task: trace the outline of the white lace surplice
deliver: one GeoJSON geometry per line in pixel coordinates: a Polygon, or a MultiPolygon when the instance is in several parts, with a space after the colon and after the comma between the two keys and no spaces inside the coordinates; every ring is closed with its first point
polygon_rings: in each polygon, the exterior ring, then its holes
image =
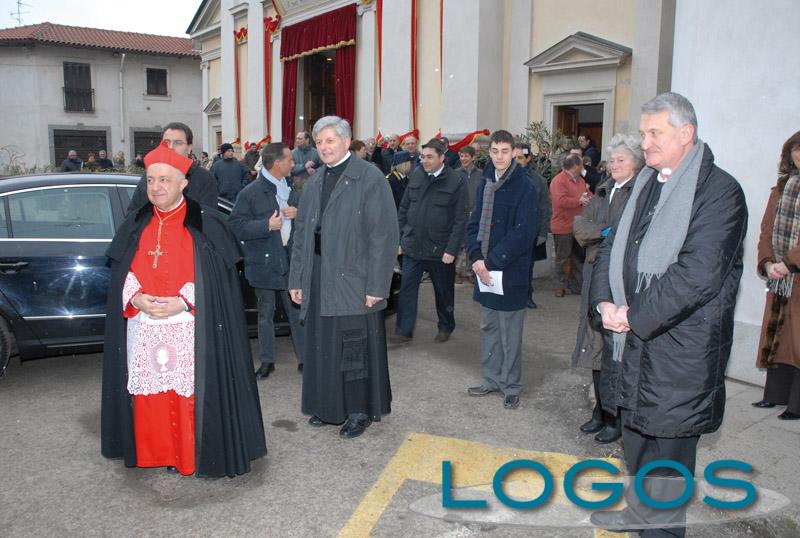
{"type": "MultiPolygon", "coordinates": [[[[128,321],[127,334],[128,392],[133,395],[148,395],[173,390],[181,396],[190,397],[194,392],[194,349],[195,317],[186,311],[162,320],[151,319],[147,314],[140,312],[128,321]]],[[[131,298],[139,290],[138,282],[128,282],[134,274],[129,273],[123,293],[123,304],[127,305],[131,298]]],[[[193,300],[193,285],[187,283],[180,293],[186,297],[190,292],[193,300]]]]}

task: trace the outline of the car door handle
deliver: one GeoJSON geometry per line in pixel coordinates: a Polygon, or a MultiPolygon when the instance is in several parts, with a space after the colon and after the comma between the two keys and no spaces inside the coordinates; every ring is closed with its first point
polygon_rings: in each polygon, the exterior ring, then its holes
{"type": "Polygon", "coordinates": [[[0,272],[5,273],[15,273],[21,269],[29,265],[29,262],[20,261],[15,262],[0,262],[0,272]]]}

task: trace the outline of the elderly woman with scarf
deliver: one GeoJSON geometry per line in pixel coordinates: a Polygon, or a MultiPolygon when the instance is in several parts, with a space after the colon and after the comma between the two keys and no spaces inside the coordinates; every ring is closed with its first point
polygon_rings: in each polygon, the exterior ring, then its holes
{"type": "Polygon", "coordinates": [[[800,290],[793,290],[797,274],[800,270],[800,213],[800,130],[787,140],[782,148],[777,185],[772,190],[761,225],[761,231],[758,247],[758,273],[767,279],[768,289],[757,360],[757,367],[768,369],[763,399],[752,404],[760,408],[772,408],[778,405],[787,405],[786,409],[777,418],[784,420],[800,420],[800,290]]]}
{"type": "Polygon", "coordinates": [[[605,238],[616,228],[636,180],[636,176],[645,164],[639,140],[632,136],[617,134],[611,140],[607,148],[611,177],[597,187],[595,195],[579,215],[573,219],[573,233],[576,240],[586,251],[586,262],[583,267],[583,277],[579,323],[576,345],[572,357],[572,365],[591,369],[595,398],[595,406],[590,420],[579,427],[583,433],[596,433],[594,439],[599,443],[606,444],[618,440],[622,433],[617,416],[602,410],[600,391],[600,366],[603,349],[602,327],[593,323],[589,303],[590,287],[595,259],[605,238]]]}

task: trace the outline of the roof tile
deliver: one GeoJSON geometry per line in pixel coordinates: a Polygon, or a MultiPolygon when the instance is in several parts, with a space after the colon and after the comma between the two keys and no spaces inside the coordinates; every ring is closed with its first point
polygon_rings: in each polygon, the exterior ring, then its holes
{"type": "Polygon", "coordinates": [[[198,51],[192,50],[191,39],[185,38],[89,28],[61,25],[46,22],[38,24],[4,29],[0,29],[0,43],[28,42],[125,51],[152,54],[190,57],[199,55],[198,51]]]}

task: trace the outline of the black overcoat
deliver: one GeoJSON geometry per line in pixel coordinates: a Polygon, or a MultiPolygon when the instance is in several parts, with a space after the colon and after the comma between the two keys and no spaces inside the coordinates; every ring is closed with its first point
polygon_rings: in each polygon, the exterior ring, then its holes
{"type": "MultiPolygon", "coordinates": [[[[195,273],[195,432],[196,475],[207,477],[234,476],[250,471],[250,461],[267,454],[258,391],[253,370],[238,272],[236,266],[241,256],[236,240],[220,214],[187,198],[187,213],[184,223],[194,239],[195,273]]],[[[138,211],[130,213],[116,234],[107,252],[111,269],[106,321],[101,410],[101,453],[108,458],[123,458],[126,466],[136,466],[136,453],[133,423],[132,397],[127,390],[127,323],[123,316],[122,290],[142,232],[152,218],[152,206],[149,202],[138,211]]]]}
{"type": "MultiPolygon", "coordinates": [[[[616,414],[618,407],[626,408],[625,425],[646,435],[669,438],[694,436],[715,431],[721,425],[725,404],[725,372],[733,341],[734,309],[743,267],[743,242],[747,228],[747,207],[743,191],[735,179],[715,165],[712,151],[706,146],[701,165],[686,238],[675,262],[645,290],[635,294],[639,245],[647,227],[641,225],[648,213],[644,193],[636,201],[636,212],[626,247],[623,274],[630,327],[621,362],[613,361],[611,332],[605,331],[605,351],[602,358],[600,391],[603,409],[616,414]]],[[[615,239],[613,232],[603,243],[594,265],[590,294],[591,311],[596,315],[596,306],[603,301],[613,302],[609,282],[609,257],[615,239]]],[[[650,169],[649,181],[655,181],[655,170],[650,169]]],[[[637,182],[649,179],[639,175],[637,182]]]]}

